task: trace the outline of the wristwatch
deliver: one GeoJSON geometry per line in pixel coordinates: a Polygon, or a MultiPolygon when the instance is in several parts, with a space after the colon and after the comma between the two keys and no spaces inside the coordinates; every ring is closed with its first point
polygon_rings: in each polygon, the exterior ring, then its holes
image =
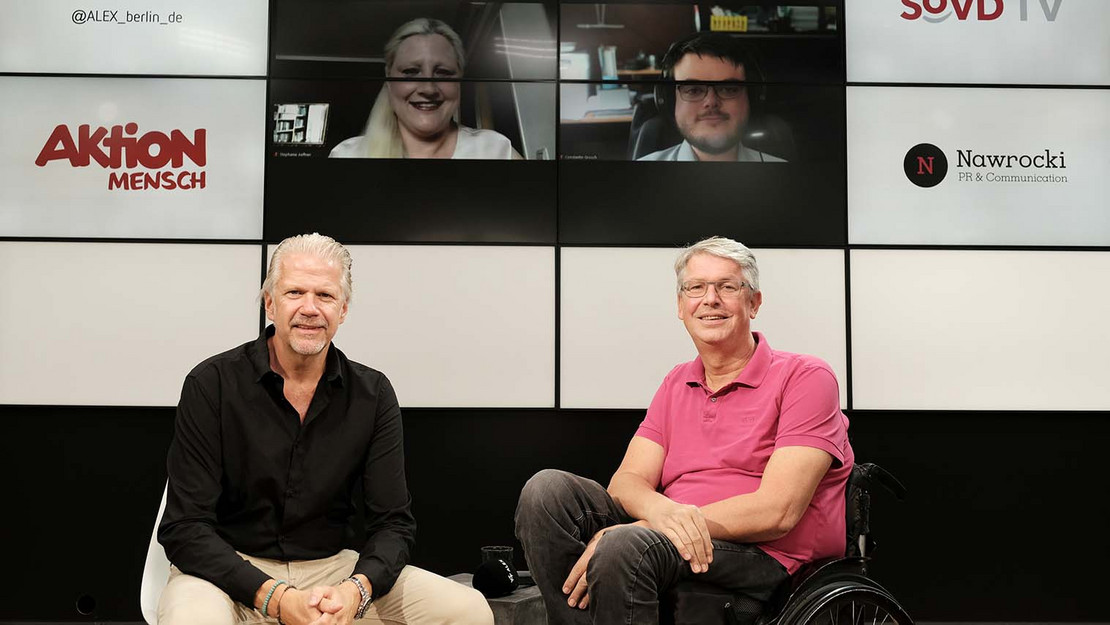
{"type": "Polygon", "coordinates": [[[350,581],[355,584],[361,596],[360,602],[354,617],[355,620],[362,619],[366,611],[372,602],[372,598],[371,595],[360,580],[356,577],[352,575],[351,577],[347,577],[345,581],[350,581]]]}

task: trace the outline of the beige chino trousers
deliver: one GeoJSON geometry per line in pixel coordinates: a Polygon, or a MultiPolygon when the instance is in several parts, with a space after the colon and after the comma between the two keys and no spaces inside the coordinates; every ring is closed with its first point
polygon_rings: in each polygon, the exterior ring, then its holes
{"type": "MultiPolygon", "coordinates": [[[[374,600],[358,624],[449,625],[492,625],[494,621],[490,608],[480,593],[448,579],[413,566],[405,566],[393,588],[385,595],[374,600]]],[[[210,582],[183,573],[174,565],[158,606],[158,625],[200,625],[277,624],[276,618],[265,616],[253,607],[236,602],[210,582]]],[[[245,559],[272,578],[286,580],[294,587],[301,589],[336,585],[352,573],[359,556],[354,550],[344,550],[331,557],[317,560],[285,562],[239,554],[245,559]]]]}

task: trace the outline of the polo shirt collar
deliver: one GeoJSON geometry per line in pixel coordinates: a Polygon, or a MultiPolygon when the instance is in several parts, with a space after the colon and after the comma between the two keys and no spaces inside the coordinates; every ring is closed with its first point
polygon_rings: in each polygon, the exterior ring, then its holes
{"type": "MultiPolygon", "coordinates": [[[[276,329],[272,324],[266,327],[260,335],[251,345],[248,351],[251,364],[255,374],[255,381],[261,381],[269,374],[278,375],[270,368],[269,359],[268,339],[274,336],[276,329]]],[[[329,344],[326,360],[324,377],[330,382],[342,384],[343,380],[339,351],[333,344],[329,344]]]]}
{"type": "MultiPolygon", "coordinates": [[[[725,386],[740,385],[756,388],[763,382],[769,371],[772,359],[771,349],[763,334],[759,332],[752,332],[757,343],[755,352],[737,378],[725,386]]],[[[694,360],[688,372],[686,384],[690,386],[699,386],[705,384],[705,373],[704,364],[700,357],[694,360]]]]}
{"type": "MultiPolygon", "coordinates": [[[[688,141],[684,140],[679,146],[675,158],[678,161],[700,161],[694,151],[692,146],[688,141]]],[[[737,162],[741,162],[747,160],[762,160],[760,159],[745,159],[746,154],[744,150],[749,150],[741,143],[737,143],[737,162]]]]}
{"type": "Polygon", "coordinates": [[[752,332],[757,344],[755,353],[734,382],[736,383],[755,388],[763,382],[769,371],[772,359],[771,348],[761,332],[752,332]]]}

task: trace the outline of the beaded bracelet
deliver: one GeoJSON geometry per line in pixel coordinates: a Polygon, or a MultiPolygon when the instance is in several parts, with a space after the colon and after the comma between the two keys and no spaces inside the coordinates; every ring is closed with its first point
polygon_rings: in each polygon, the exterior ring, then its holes
{"type": "Polygon", "coordinates": [[[285,584],[287,586],[288,582],[284,580],[276,580],[269,590],[265,598],[261,608],[261,611],[264,616],[268,616],[268,605],[275,591],[279,586],[285,584]]]}

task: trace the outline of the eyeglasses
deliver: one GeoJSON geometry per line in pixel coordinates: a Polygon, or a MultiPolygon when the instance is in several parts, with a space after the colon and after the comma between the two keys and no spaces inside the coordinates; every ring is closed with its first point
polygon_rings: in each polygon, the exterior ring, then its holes
{"type": "Polygon", "coordinates": [[[684,101],[689,102],[699,102],[704,100],[710,90],[713,90],[717,98],[723,100],[729,100],[737,98],[746,92],[746,85],[735,83],[716,83],[714,84],[677,84],[676,89],[680,98],[684,101]]]}
{"type": "Polygon", "coordinates": [[[681,290],[685,296],[695,299],[703,297],[708,293],[708,287],[713,285],[719,297],[726,298],[731,298],[738,297],[744,287],[750,286],[743,282],[737,282],[729,280],[723,280],[714,282],[698,281],[692,281],[686,282],[681,285],[681,290]]]}

